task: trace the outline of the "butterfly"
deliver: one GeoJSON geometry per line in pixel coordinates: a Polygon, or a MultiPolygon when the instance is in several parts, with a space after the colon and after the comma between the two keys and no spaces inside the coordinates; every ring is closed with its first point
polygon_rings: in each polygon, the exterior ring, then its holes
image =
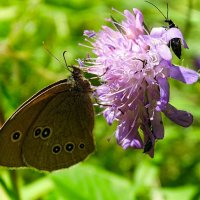
{"type": "Polygon", "coordinates": [[[51,171],[69,167],[83,160],[96,149],[95,148],[93,134],[92,132],[94,127],[94,115],[93,104],[90,95],[92,91],[90,83],[87,79],[84,79],[81,69],[75,66],[67,67],[71,69],[72,76],[68,79],[61,80],[50,85],[40,91],[23,103],[9,119],[3,125],[0,130],[0,165],[8,167],[32,167],[40,170],[51,171]]]}

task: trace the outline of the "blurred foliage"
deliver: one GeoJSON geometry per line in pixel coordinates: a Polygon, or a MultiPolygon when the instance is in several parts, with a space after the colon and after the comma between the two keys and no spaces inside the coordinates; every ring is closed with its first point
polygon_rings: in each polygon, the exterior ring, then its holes
{"type": "MultiPolygon", "coordinates": [[[[168,120],[164,117],[165,131],[165,139],[156,143],[155,158],[151,159],[140,151],[129,149],[125,151],[117,145],[113,135],[116,125],[108,126],[102,116],[97,116],[94,133],[96,140],[96,152],[82,163],[68,169],[62,170],[49,174],[44,173],[30,169],[22,169],[11,171],[5,168],[0,167],[0,199],[18,199],[17,190],[23,200],[40,199],[48,200],[55,199],[96,199],[100,200],[115,199],[127,199],[146,200],[150,199],[163,200],[173,199],[192,200],[200,199],[200,153],[199,149],[200,143],[200,133],[199,129],[200,121],[200,84],[187,85],[171,80],[171,103],[180,109],[185,109],[194,115],[194,124],[188,128],[179,127],[168,120]]],[[[164,25],[163,18],[155,8],[141,0],[125,1],[104,0],[100,1],[76,0],[0,0],[0,111],[1,117],[7,119],[21,103],[41,88],[53,82],[67,77],[70,73],[56,59],[47,53],[42,44],[44,42],[46,47],[63,63],[62,52],[68,50],[67,58],[68,64],[75,64],[78,57],[83,58],[90,50],[77,44],[84,43],[83,30],[88,29],[98,31],[103,24],[109,24],[105,21],[112,13],[117,19],[120,15],[110,10],[113,7],[120,11],[137,7],[144,13],[145,22],[150,27],[164,25]]],[[[183,59],[179,60],[174,57],[174,63],[194,69],[193,63],[194,57],[200,57],[200,0],[177,0],[169,2],[169,15],[182,31],[189,46],[190,50],[183,50],[183,59]]],[[[166,1],[151,0],[166,14],[166,1]]]]}

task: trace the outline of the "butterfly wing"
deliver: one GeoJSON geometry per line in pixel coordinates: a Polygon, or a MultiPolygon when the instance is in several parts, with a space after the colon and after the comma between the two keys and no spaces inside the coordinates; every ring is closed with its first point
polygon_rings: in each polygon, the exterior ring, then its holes
{"type": "Polygon", "coordinates": [[[51,99],[54,96],[59,92],[64,92],[70,86],[67,84],[67,80],[62,80],[51,85],[45,88],[36,94],[19,107],[15,113],[7,120],[0,130],[0,165],[11,167],[16,167],[25,166],[25,165],[22,159],[21,150],[24,139],[26,135],[26,132],[31,125],[37,117],[42,109],[51,99]],[[32,106],[36,104],[38,106],[32,106]]]}
{"type": "Polygon", "coordinates": [[[92,133],[94,122],[94,114],[91,100],[88,94],[73,92],[67,92],[58,94],[47,104],[45,108],[40,114],[31,127],[28,131],[23,145],[22,152],[23,158],[26,164],[37,168],[43,170],[51,171],[62,168],[68,167],[84,159],[91,153],[94,151],[94,143],[92,133]],[[40,135],[36,134],[36,131],[40,132],[40,135]]]}
{"type": "Polygon", "coordinates": [[[90,153],[94,150],[94,144],[92,135],[92,131],[94,122],[94,116],[92,103],[88,93],[80,93],[77,91],[73,90],[72,85],[65,80],[63,80],[49,86],[35,95],[22,105],[4,125],[0,131],[0,165],[12,167],[17,167],[30,165],[37,168],[49,171],[69,166],[84,159],[90,153]],[[88,138],[84,144],[89,143],[90,148],[87,152],[87,148],[81,148],[81,156],[73,154],[76,152],[74,148],[70,155],[69,159],[65,160],[65,164],[60,164],[67,154],[63,154],[64,148],[65,143],[61,143],[64,141],[68,144],[68,149],[71,146],[66,141],[75,141],[70,138],[74,138],[77,140],[77,144],[83,140],[82,138],[88,138]],[[79,115],[79,113],[77,105],[83,113],[79,115]],[[80,123],[81,129],[78,128],[78,123],[80,123]],[[53,157],[50,156],[53,148],[53,157]],[[80,134],[82,130],[84,134],[80,134]],[[59,152],[59,148],[63,151],[59,152]],[[49,148],[52,150],[49,152],[49,148]]]}

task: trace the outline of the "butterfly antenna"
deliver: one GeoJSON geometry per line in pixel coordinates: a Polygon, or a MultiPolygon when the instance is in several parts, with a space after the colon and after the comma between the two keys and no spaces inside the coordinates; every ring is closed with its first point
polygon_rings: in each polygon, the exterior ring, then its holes
{"type": "MultiPolygon", "coordinates": [[[[168,19],[158,7],[152,3],[148,1],[144,1],[150,4],[156,8],[166,20],[168,19]]],[[[168,7],[168,2],[167,5],[168,7]]]]}
{"type": "Polygon", "coordinates": [[[68,51],[64,51],[63,54],[64,61],[66,66],[68,70],[68,71],[72,73],[72,69],[71,71],[70,66],[67,65],[67,63],[65,55],[67,52],[68,51]]]}
{"type": "Polygon", "coordinates": [[[64,63],[60,63],[62,62],[51,52],[45,44],[43,40],[42,45],[43,43],[43,48],[54,58],[62,65],[64,63]]]}

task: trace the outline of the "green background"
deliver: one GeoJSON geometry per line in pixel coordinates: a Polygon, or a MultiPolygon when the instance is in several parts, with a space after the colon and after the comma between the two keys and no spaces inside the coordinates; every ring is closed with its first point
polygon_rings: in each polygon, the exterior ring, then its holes
{"type": "MultiPolygon", "coordinates": [[[[102,116],[97,116],[95,125],[94,134],[96,141],[96,151],[85,161],[70,168],[51,173],[45,173],[30,169],[9,170],[0,166],[0,199],[20,199],[24,200],[39,199],[45,200],[56,199],[76,199],[85,200],[90,199],[105,200],[109,199],[142,200],[151,199],[166,200],[170,199],[193,200],[200,199],[200,133],[199,129],[200,121],[200,84],[186,85],[177,81],[170,80],[171,103],[179,109],[184,109],[192,113],[194,117],[194,124],[188,128],[179,127],[164,117],[165,133],[165,139],[156,143],[154,160],[141,152],[130,149],[125,151],[117,145],[113,134],[117,125],[109,126],[102,116]]],[[[18,106],[37,91],[51,83],[68,77],[69,73],[66,69],[65,65],[61,64],[45,50],[42,44],[44,42],[47,48],[63,63],[62,52],[68,50],[67,59],[68,64],[75,64],[78,57],[83,58],[91,50],[78,45],[78,43],[84,43],[83,30],[88,29],[99,31],[102,25],[109,24],[104,20],[112,15],[117,19],[121,19],[120,15],[112,11],[112,6],[120,11],[127,9],[132,10],[133,6],[143,11],[145,22],[149,27],[164,26],[163,18],[155,8],[141,0],[109,0],[105,1],[73,0],[0,0],[0,120],[8,118],[18,106]]],[[[182,31],[189,46],[189,50],[184,49],[181,60],[174,58],[173,63],[197,70],[194,65],[194,58],[200,56],[200,0],[177,0],[169,2],[169,15],[182,31]]],[[[166,14],[166,1],[153,0],[155,4],[166,14]]],[[[97,108],[96,113],[100,112],[97,108]]]]}

